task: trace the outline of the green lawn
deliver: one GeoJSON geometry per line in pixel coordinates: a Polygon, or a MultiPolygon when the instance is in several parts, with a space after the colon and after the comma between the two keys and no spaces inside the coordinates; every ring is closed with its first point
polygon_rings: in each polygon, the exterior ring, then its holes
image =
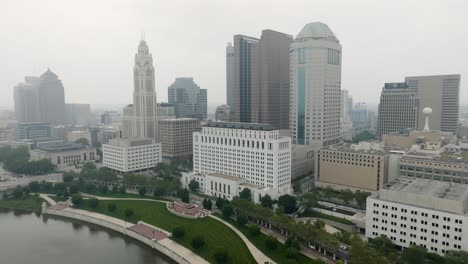
{"type": "Polygon", "coordinates": [[[468,151],[464,151],[463,153],[463,157],[466,158],[468,158],[468,151]]]}
{"type": "Polygon", "coordinates": [[[248,248],[237,234],[222,223],[209,217],[194,220],[180,217],[172,214],[168,212],[164,203],[148,201],[107,201],[101,200],[98,207],[94,209],[90,208],[85,202],[84,209],[119,218],[125,219],[124,213],[125,209],[130,208],[134,210],[134,214],[131,218],[127,220],[135,223],[140,220],[171,232],[174,227],[179,226],[183,226],[185,230],[185,235],[182,239],[173,239],[187,248],[191,249],[190,243],[193,237],[197,235],[203,235],[205,239],[206,245],[200,250],[194,252],[212,263],[216,262],[213,257],[214,250],[218,247],[225,247],[229,255],[229,263],[256,263],[248,248]],[[117,205],[117,210],[114,212],[108,212],[107,207],[108,203],[113,203],[117,205]]]}
{"type": "Polygon", "coordinates": [[[163,197],[155,197],[151,195],[146,195],[143,197],[142,198],[139,194],[131,193],[127,193],[123,194],[119,193],[115,193],[110,191],[104,194],[104,193],[97,191],[90,192],[86,191],[81,192],[81,193],[93,195],[102,197],[119,198],[130,198],[149,199],[162,200],[173,201],[163,197]]]}
{"type": "Polygon", "coordinates": [[[0,208],[11,209],[17,209],[21,210],[30,211],[40,212],[41,210],[41,206],[44,201],[42,198],[29,195],[18,199],[4,199],[0,200],[0,208]]]}
{"type": "Polygon", "coordinates": [[[287,247],[283,244],[279,243],[277,248],[273,251],[268,249],[265,245],[265,241],[268,236],[262,233],[258,236],[251,236],[248,231],[248,226],[239,226],[236,221],[230,218],[226,218],[218,214],[217,216],[230,223],[245,235],[257,248],[274,261],[278,263],[294,263],[307,264],[305,263],[314,264],[323,263],[322,261],[314,260],[303,255],[299,254],[296,259],[288,259],[286,256],[286,251],[287,247]]]}
{"type": "Polygon", "coordinates": [[[354,224],[350,221],[346,219],[338,217],[325,214],[311,210],[306,210],[305,212],[300,215],[300,217],[311,217],[325,219],[333,221],[340,223],[349,225],[353,225],[354,224]]]}

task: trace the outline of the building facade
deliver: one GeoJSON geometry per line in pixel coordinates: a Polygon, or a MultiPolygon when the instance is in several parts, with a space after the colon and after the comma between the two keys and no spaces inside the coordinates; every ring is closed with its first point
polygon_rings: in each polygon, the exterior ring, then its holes
{"type": "Polygon", "coordinates": [[[388,167],[389,157],[388,153],[382,150],[379,143],[360,142],[359,146],[346,144],[332,146],[318,150],[315,159],[315,186],[324,187],[330,186],[336,189],[344,189],[369,191],[373,192],[378,190],[386,184],[388,180],[388,167]]]}
{"type": "Polygon", "coordinates": [[[138,52],[135,56],[134,77],[134,81],[133,104],[125,107],[123,111],[122,125],[124,137],[129,138],[145,137],[154,139],[158,143],[157,132],[157,108],[155,86],[155,76],[153,64],[152,54],[150,54],[149,49],[145,41],[143,40],[139,43],[138,52]]]}
{"type": "Polygon", "coordinates": [[[30,151],[30,156],[31,160],[37,160],[46,159],[50,160],[53,165],[60,167],[83,163],[95,160],[97,156],[95,148],[84,146],[80,144],[68,143],[62,144],[47,144],[38,146],[37,148],[30,151]]]}
{"type": "Polygon", "coordinates": [[[102,144],[108,144],[111,139],[119,138],[119,132],[117,129],[111,128],[104,128],[97,131],[96,137],[96,141],[102,144]]]}
{"type": "Polygon", "coordinates": [[[296,37],[291,45],[290,58],[290,73],[291,83],[290,102],[290,128],[293,144],[312,145],[319,147],[337,144],[340,140],[341,63],[341,45],[338,39],[326,24],[317,22],[307,24],[296,37]]]}
{"type": "Polygon", "coordinates": [[[243,123],[211,122],[202,128],[202,131],[193,133],[193,169],[194,173],[203,174],[209,174],[216,173],[245,179],[248,184],[268,188],[268,192],[274,198],[291,192],[291,137],[281,137],[278,130],[274,129],[271,125],[243,123]]]}
{"type": "Polygon", "coordinates": [[[159,126],[160,140],[162,147],[162,154],[163,158],[174,159],[190,159],[192,155],[193,151],[193,132],[200,131],[201,129],[201,124],[199,119],[191,118],[175,118],[173,119],[159,119],[159,126]]]}
{"type": "Polygon", "coordinates": [[[19,123],[18,122],[16,131],[17,135],[15,139],[20,140],[28,139],[33,140],[37,138],[51,137],[51,127],[49,123],[19,123]]]}
{"type": "Polygon", "coordinates": [[[25,77],[25,82],[19,84],[14,87],[14,99],[15,113],[17,121],[22,123],[39,122],[40,115],[39,111],[38,100],[38,87],[41,80],[37,77],[25,77]]]}
{"type": "Polygon", "coordinates": [[[468,185],[412,178],[400,177],[393,182],[376,193],[367,198],[366,215],[366,237],[372,239],[382,236],[389,238],[395,245],[405,248],[412,246],[421,246],[425,248],[431,253],[444,254],[451,250],[468,250],[468,243],[464,240],[468,239],[468,219],[467,215],[468,185]]]}
{"type": "Polygon", "coordinates": [[[176,118],[196,118],[200,120],[203,120],[207,118],[207,89],[202,89],[194,82],[193,78],[182,77],[180,78],[176,78],[175,82],[168,87],[168,102],[173,105],[174,105],[176,118]]]}
{"type": "Polygon", "coordinates": [[[154,139],[150,138],[137,138],[125,139],[122,138],[109,140],[109,144],[103,144],[103,164],[104,166],[119,172],[134,172],[146,170],[153,168],[160,162],[162,161],[161,147],[161,143],[154,143],[154,139]]]}
{"type": "Polygon", "coordinates": [[[380,97],[380,101],[378,113],[378,136],[382,137],[383,135],[406,130],[415,130],[418,126],[418,110],[420,101],[417,90],[405,83],[385,83],[385,84],[380,97]]]}
{"type": "Polygon", "coordinates": [[[90,104],[79,104],[76,103],[72,104],[65,104],[66,114],[66,118],[67,124],[78,125],[89,125],[95,123],[95,120],[91,112],[90,104]]]}
{"type": "Polygon", "coordinates": [[[231,114],[230,107],[227,105],[221,105],[216,108],[215,117],[215,121],[219,121],[230,122],[231,120],[231,114]]]}
{"type": "Polygon", "coordinates": [[[81,130],[77,131],[69,131],[67,134],[67,139],[69,143],[75,142],[80,139],[84,138],[84,139],[88,140],[88,143],[91,144],[91,133],[87,130],[81,130]]]}

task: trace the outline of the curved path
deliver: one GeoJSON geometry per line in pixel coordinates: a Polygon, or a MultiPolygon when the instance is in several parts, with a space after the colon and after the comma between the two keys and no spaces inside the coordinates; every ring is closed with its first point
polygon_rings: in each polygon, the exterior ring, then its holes
{"type": "MultiPolygon", "coordinates": [[[[216,220],[224,224],[236,233],[244,242],[248,248],[254,258],[257,262],[262,264],[265,263],[276,263],[272,260],[252,244],[243,233],[242,233],[237,229],[230,224],[220,218],[219,218],[215,216],[211,215],[208,217],[211,217],[216,220]]],[[[83,193],[81,194],[85,197],[90,197],[95,198],[99,200],[125,200],[146,201],[161,202],[165,203],[169,203],[168,201],[140,198],[120,198],[102,197],[83,193]]]]}
{"type": "Polygon", "coordinates": [[[247,237],[237,229],[227,222],[218,217],[217,217],[213,215],[208,216],[210,217],[220,222],[221,222],[227,226],[237,234],[244,242],[247,246],[253,256],[258,263],[276,263],[258,249],[247,239],[247,237]]]}
{"type": "Polygon", "coordinates": [[[53,199],[48,196],[48,194],[39,193],[39,197],[43,199],[49,203],[51,205],[56,205],[57,203],[57,202],[53,200],[53,199]]]}

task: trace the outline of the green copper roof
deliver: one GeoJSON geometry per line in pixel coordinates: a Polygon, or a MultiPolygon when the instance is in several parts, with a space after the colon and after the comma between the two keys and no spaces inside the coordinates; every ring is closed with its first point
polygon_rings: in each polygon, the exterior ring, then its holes
{"type": "Polygon", "coordinates": [[[318,37],[331,36],[335,38],[337,38],[336,37],[329,27],[325,24],[321,22],[313,22],[305,25],[304,27],[296,37],[296,39],[306,38],[313,37],[318,37]]]}

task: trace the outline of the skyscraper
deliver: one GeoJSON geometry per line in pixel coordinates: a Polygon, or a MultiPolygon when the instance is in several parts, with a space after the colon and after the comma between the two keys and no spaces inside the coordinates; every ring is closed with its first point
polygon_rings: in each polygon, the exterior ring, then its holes
{"type": "Polygon", "coordinates": [[[291,85],[290,128],[292,139],[294,144],[312,145],[319,147],[335,144],[339,142],[340,138],[340,111],[341,77],[341,45],[338,39],[326,24],[319,22],[306,24],[296,37],[291,46],[290,69],[291,85]]]}
{"type": "Polygon", "coordinates": [[[276,129],[288,129],[289,125],[289,118],[290,64],[290,46],[293,40],[293,36],[271,30],[263,30],[258,46],[257,54],[254,54],[254,59],[259,60],[254,64],[258,69],[252,71],[258,73],[251,78],[258,78],[252,81],[251,121],[255,123],[265,123],[273,125],[276,129]]]}
{"type": "Polygon", "coordinates": [[[251,103],[252,83],[252,79],[258,77],[258,70],[255,66],[255,58],[254,54],[256,51],[258,45],[259,39],[241,35],[234,35],[234,75],[233,98],[233,106],[231,110],[231,119],[236,122],[251,122],[251,103]]]}
{"type": "Polygon", "coordinates": [[[62,125],[66,123],[65,114],[65,103],[64,88],[57,75],[49,69],[39,77],[25,77],[25,82],[21,83],[14,87],[15,114],[19,122],[46,122],[55,125],[62,125]]]}
{"type": "Polygon", "coordinates": [[[39,122],[48,122],[53,125],[64,124],[66,123],[65,118],[65,101],[64,88],[61,80],[59,80],[57,75],[48,69],[45,73],[40,76],[40,84],[38,88],[38,101],[40,117],[39,122]]]}
{"type": "Polygon", "coordinates": [[[28,122],[39,122],[39,111],[37,89],[40,81],[38,77],[25,77],[25,82],[19,84],[14,87],[14,100],[16,120],[19,122],[29,123],[28,122]]]}
{"type": "Polygon", "coordinates": [[[234,35],[234,72],[233,107],[231,107],[232,120],[239,122],[268,123],[279,129],[287,129],[289,125],[289,92],[290,88],[289,81],[289,49],[292,42],[292,36],[279,32],[271,30],[263,30],[260,39],[241,35],[234,35]]]}
{"type": "Polygon", "coordinates": [[[168,103],[174,105],[176,118],[196,118],[200,120],[203,120],[207,118],[207,89],[202,89],[194,82],[193,78],[189,77],[182,77],[180,78],[176,78],[175,82],[168,87],[168,103]]]}
{"type": "Polygon", "coordinates": [[[226,48],[226,101],[227,105],[231,108],[233,107],[233,96],[234,76],[234,48],[232,45],[232,43],[228,43],[228,44],[226,48]]]}
{"type": "Polygon", "coordinates": [[[418,118],[418,108],[420,103],[417,90],[413,87],[409,87],[406,83],[385,83],[384,87],[381,94],[378,115],[378,127],[377,132],[378,136],[395,132],[406,130],[412,130],[417,128],[418,118]]]}
{"type": "Polygon", "coordinates": [[[157,108],[155,86],[155,79],[152,55],[150,54],[149,49],[145,41],[143,40],[139,43],[138,52],[135,56],[134,79],[133,105],[129,105],[124,108],[124,117],[122,118],[123,136],[129,138],[150,138],[158,142],[157,115],[157,108]]]}

